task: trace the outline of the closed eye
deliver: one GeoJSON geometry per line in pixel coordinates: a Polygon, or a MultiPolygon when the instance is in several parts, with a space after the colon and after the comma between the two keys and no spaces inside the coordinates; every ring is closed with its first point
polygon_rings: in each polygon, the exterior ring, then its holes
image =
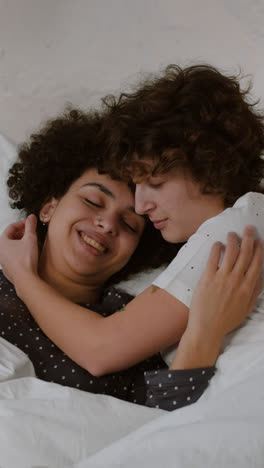
{"type": "Polygon", "coordinates": [[[163,185],[165,181],[164,177],[159,176],[153,176],[148,179],[148,185],[153,188],[159,188],[163,185]]]}
{"type": "MultiPolygon", "coordinates": [[[[135,228],[128,222],[124,219],[122,219],[122,222],[125,227],[126,228],[131,232],[135,234],[137,234],[138,231],[137,228],[135,228]]],[[[98,204],[91,200],[87,198],[84,198],[85,203],[93,207],[98,208],[103,208],[103,205],[98,204]]]]}
{"type": "Polygon", "coordinates": [[[85,202],[92,206],[100,208],[103,207],[101,205],[97,204],[90,200],[86,198],[85,197],[85,202]]]}
{"type": "Polygon", "coordinates": [[[131,232],[136,233],[137,233],[137,230],[132,226],[124,220],[123,221],[124,224],[131,232]]]}
{"type": "Polygon", "coordinates": [[[153,183],[149,182],[149,186],[152,188],[158,188],[162,186],[162,182],[157,183],[153,183]]]}

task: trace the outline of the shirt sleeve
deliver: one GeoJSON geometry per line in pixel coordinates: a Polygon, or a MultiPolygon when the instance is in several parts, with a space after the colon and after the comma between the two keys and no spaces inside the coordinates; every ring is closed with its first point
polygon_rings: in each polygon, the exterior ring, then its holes
{"type": "Polygon", "coordinates": [[[206,389],[217,368],[213,367],[206,367],[204,368],[182,370],[169,370],[167,369],[155,371],[148,371],[144,373],[146,392],[146,398],[145,405],[170,411],[192,404],[198,400],[206,389]]]}

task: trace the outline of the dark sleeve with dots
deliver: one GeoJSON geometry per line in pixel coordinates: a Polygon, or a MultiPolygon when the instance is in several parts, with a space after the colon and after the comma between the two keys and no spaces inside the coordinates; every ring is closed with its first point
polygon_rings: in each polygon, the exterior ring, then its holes
{"type": "Polygon", "coordinates": [[[146,390],[146,397],[145,406],[154,407],[170,411],[189,405],[197,401],[206,389],[210,380],[214,375],[216,368],[214,367],[205,367],[207,368],[202,368],[182,370],[170,370],[166,369],[162,370],[150,371],[145,372],[144,375],[146,390]]]}

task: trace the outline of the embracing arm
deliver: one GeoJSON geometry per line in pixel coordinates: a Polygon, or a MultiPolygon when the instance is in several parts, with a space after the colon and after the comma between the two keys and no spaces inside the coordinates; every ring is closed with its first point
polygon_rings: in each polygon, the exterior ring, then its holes
{"type": "Polygon", "coordinates": [[[223,339],[226,334],[238,327],[241,323],[253,310],[262,287],[261,274],[263,263],[263,244],[261,240],[254,240],[255,229],[251,226],[246,226],[240,248],[238,238],[235,233],[229,233],[227,237],[227,243],[220,268],[219,263],[222,248],[221,243],[217,242],[212,247],[206,267],[198,283],[191,302],[188,324],[180,342],[170,369],[194,369],[198,367],[214,366],[220,351],[223,339]]]}
{"type": "MultiPolygon", "coordinates": [[[[155,287],[150,287],[127,305],[125,309],[105,319],[94,312],[70,302],[51,287],[40,279],[36,271],[36,240],[34,230],[34,217],[29,217],[26,222],[25,232],[21,238],[14,233],[14,225],[10,226],[1,237],[0,248],[0,259],[5,274],[15,285],[18,295],[27,306],[38,324],[50,339],[77,363],[95,375],[101,375],[126,368],[134,364],[164,348],[178,342],[185,330],[188,319],[188,309],[185,305],[163,290],[155,287]],[[10,254],[15,260],[15,265],[10,259],[10,254]]],[[[204,341],[206,334],[202,329],[197,314],[193,313],[177,353],[178,358],[174,368],[199,367],[212,364],[203,362],[194,363],[190,351],[188,356],[188,342],[193,344],[197,338],[200,343],[204,341]]],[[[220,331],[214,329],[212,336],[219,337],[216,341],[221,343],[225,333],[239,324],[248,313],[248,304],[245,300],[247,307],[234,317],[233,321],[226,319],[220,331]]],[[[254,237],[251,232],[241,246],[248,245],[248,249],[241,249],[244,253],[244,262],[240,268],[245,273],[245,264],[252,256],[254,237]]],[[[233,256],[229,254],[233,266],[238,255],[236,251],[233,256]]],[[[243,276],[235,275],[236,282],[240,281],[243,276]]],[[[220,309],[217,325],[221,324],[220,309]]],[[[220,350],[216,348],[214,362],[220,350]]],[[[233,281],[233,290],[238,285],[233,281]]],[[[234,249],[231,244],[231,254],[234,249]]],[[[221,266],[220,271],[226,270],[221,266]]]]}
{"type": "Polygon", "coordinates": [[[18,295],[26,305],[33,316],[46,335],[74,361],[95,375],[101,375],[126,368],[152,355],[161,349],[178,341],[186,326],[188,318],[188,308],[183,304],[163,290],[151,287],[128,304],[123,310],[105,318],[92,311],[73,303],[64,297],[41,279],[37,273],[37,247],[35,231],[36,220],[34,216],[29,216],[26,221],[9,226],[1,237],[0,246],[0,261],[3,267],[3,272],[15,286],[18,295]]]}
{"type": "Polygon", "coordinates": [[[20,298],[26,305],[41,328],[50,339],[78,364],[97,376],[116,371],[126,368],[152,355],[167,346],[171,345],[180,340],[186,326],[188,318],[188,308],[163,290],[150,287],[128,304],[123,310],[105,318],[90,310],[75,304],[62,296],[35,274],[23,273],[15,283],[16,290],[20,298]]]}
{"type": "Polygon", "coordinates": [[[228,236],[227,244],[222,264],[218,267],[221,251],[221,244],[217,243],[213,245],[205,270],[195,290],[190,308],[188,325],[181,339],[169,370],[149,371],[144,374],[146,389],[146,405],[171,411],[196,402],[206,389],[215,371],[214,365],[220,352],[222,341],[226,333],[235,327],[252,311],[261,288],[260,274],[263,260],[263,250],[260,242],[254,242],[251,262],[248,267],[248,258],[250,258],[250,237],[245,233],[239,253],[236,235],[232,234],[228,236]]]}

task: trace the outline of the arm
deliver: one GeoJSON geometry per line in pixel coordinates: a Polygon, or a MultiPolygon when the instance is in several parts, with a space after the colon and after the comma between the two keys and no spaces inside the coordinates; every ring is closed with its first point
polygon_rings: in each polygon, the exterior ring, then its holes
{"type": "MultiPolygon", "coordinates": [[[[126,368],[164,348],[179,341],[186,327],[188,314],[188,309],[185,305],[163,290],[151,287],[129,303],[125,310],[106,318],[101,317],[93,312],[72,303],[63,297],[37,276],[34,257],[31,266],[27,256],[27,262],[25,262],[25,252],[32,251],[32,246],[34,234],[34,223],[32,217],[28,217],[25,233],[21,240],[13,240],[17,237],[7,229],[1,239],[0,248],[1,256],[0,260],[9,278],[15,285],[18,295],[25,303],[40,326],[50,339],[56,343],[61,349],[80,365],[96,375],[100,375],[126,368]],[[15,268],[10,273],[10,251],[16,260],[15,268]]],[[[251,233],[251,249],[253,244],[253,237],[251,233]]]]}
{"type": "Polygon", "coordinates": [[[188,310],[185,306],[163,290],[152,291],[150,287],[127,305],[125,309],[106,318],[99,316],[94,312],[72,303],[63,297],[36,275],[28,274],[23,274],[15,284],[19,296],[26,305],[41,328],[51,340],[76,362],[93,374],[97,376],[127,368],[179,340],[186,326],[188,310]]]}
{"type": "Polygon", "coordinates": [[[213,245],[206,268],[197,286],[190,309],[188,325],[179,345],[169,370],[145,372],[146,398],[146,406],[157,407],[170,411],[193,403],[198,400],[208,386],[209,382],[215,371],[214,364],[220,352],[220,348],[225,334],[238,324],[251,312],[255,304],[261,286],[260,281],[260,276],[263,259],[263,250],[260,242],[255,242],[252,259],[248,267],[248,255],[250,251],[249,238],[244,236],[241,247],[239,251],[236,237],[232,233],[228,238],[227,245],[221,266],[218,268],[221,252],[221,244],[219,243],[213,245]]]}
{"type": "Polygon", "coordinates": [[[238,327],[254,308],[257,298],[261,290],[261,273],[263,262],[263,242],[253,239],[254,228],[248,226],[245,230],[240,249],[236,234],[232,233],[228,234],[227,244],[221,265],[219,268],[222,247],[220,243],[215,243],[212,247],[206,268],[199,281],[192,299],[190,310],[188,325],[182,337],[170,369],[181,369],[201,367],[214,365],[218,356],[225,334],[238,327]]]}
{"type": "Polygon", "coordinates": [[[126,306],[125,310],[106,318],[69,301],[38,277],[36,265],[36,252],[35,219],[31,215],[27,220],[25,226],[25,232],[21,238],[14,233],[14,224],[7,228],[1,239],[0,246],[0,259],[5,274],[14,284],[18,295],[26,305],[41,328],[52,341],[77,363],[95,375],[101,375],[126,368],[157,352],[161,349],[179,340],[186,326],[188,313],[188,308],[179,301],[163,290],[151,287],[126,306]]]}

